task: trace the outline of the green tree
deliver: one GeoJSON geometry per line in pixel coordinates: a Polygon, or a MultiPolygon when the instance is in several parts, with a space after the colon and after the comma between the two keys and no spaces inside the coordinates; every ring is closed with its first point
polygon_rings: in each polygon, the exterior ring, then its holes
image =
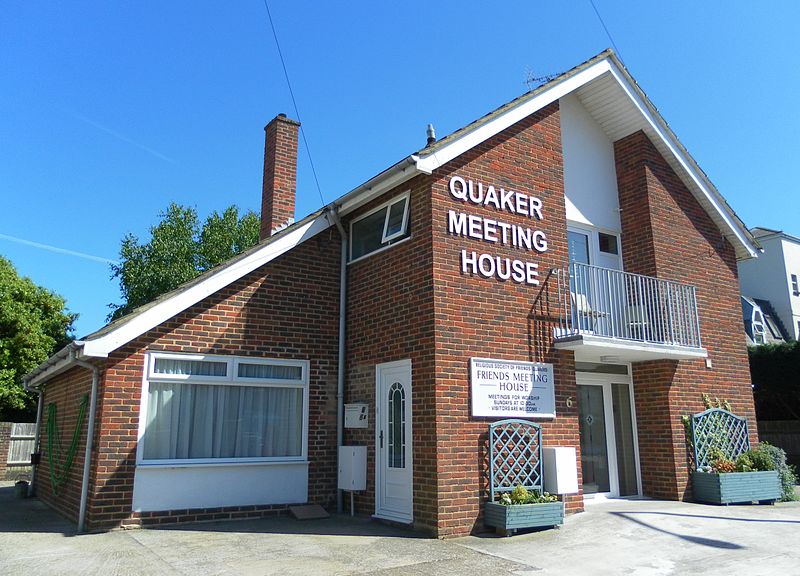
{"type": "Polygon", "coordinates": [[[20,277],[10,261],[0,256],[0,420],[22,421],[31,419],[34,415],[35,405],[34,395],[26,391],[22,384],[22,377],[71,340],[72,325],[77,316],[65,310],[65,300],[60,296],[36,284],[27,277],[20,277]]]}
{"type": "Polygon", "coordinates": [[[120,263],[112,265],[112,277],[119,280],[123,303],[109,305],[114,310],[107,319],[115,320],[214,267],[256,244],[259,238],[260,220],[258,215],[251,211],[240,216],[237,206],[230,206],[221,214],[215,211],[206,220],[202,227],[195,209],[171,203],[165,211],[159,214],[161,220],[150,228],[150,240],[142,244],[134,234],[128,234],[123,238],[120,250],[120,263]]]}

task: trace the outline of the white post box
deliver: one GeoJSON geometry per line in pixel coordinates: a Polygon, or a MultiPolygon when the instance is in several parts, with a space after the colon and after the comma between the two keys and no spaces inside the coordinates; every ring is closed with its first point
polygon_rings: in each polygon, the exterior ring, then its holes
{"type": "Polygon", "coordinates": [[[574,447],[542,447],[542,462],[544,481],[544,490],[552,494],[570,494],[578,492],[577,470],[576,451],[574,447]]]}

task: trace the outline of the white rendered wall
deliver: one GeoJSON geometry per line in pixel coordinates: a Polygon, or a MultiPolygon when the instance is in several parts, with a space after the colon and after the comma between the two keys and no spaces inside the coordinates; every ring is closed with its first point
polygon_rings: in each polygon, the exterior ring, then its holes
{"type": "Polygon", "coordinates": [[[786,280],[788,284],[789,303],[788,312],[792,317],[791,326],[786,326],[790,334],[792,334],[796,340],[800,340],[800,332],[798,329],[798,321],[800,321],[800,296],[795,296],[792,289],[790,275],[795,274],[800,282],[800,244],[783,239],[782,246],[786,270],[786,280]]]}
{"type": "Polygon", "coordinates": [[[135,512],[235,506],[306,503],[308,498],[308,462],[295,463],[232,465],[184,466],[180,467],[138,466],[135,473],[133,496],[133,508],[135,512]]]}
{"type": "Polygon", "coordinates": [[[619,202],[613,144],[600,127],[588,113],[575,95],[571,94],[560,99],[560,116],[564,171],[564,180],[566,200],[566,216],[568,221],[591,226],[605,231],[619,233],[621,229],[619,210],[619,202]]]}
{"type": "Polygon", "coordinates": [[[797,274],[800,278],[800,246],[776,235],[758,238],[764,250],[757,258],[738,262],[741,290],[743,295],[769,301],[786,329],[795,339],[799,338],[797,323],[800,318],[800,298],[792,294],[790,275],[797,274]]]}

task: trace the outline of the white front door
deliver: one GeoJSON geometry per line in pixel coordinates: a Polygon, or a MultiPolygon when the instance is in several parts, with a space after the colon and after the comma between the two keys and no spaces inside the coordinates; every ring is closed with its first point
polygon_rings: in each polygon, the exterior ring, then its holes
{"type": "Polygon", "coordinates": [[[581,460],[584,497],[589,498],[598,496],[607,497],[634,496],[640,494],[640,477],[638,463],[638,452],[632,391],[629,377],[578,373],[576,375],[578,393],[581,460]]]}
{"type": "Polygon", "coordinates": [[[411,360],[400,361],[377,365],[376,370],[376,507],[375,516],[400,522],[409,523],[413,521],[412,469],[411,360]]]}

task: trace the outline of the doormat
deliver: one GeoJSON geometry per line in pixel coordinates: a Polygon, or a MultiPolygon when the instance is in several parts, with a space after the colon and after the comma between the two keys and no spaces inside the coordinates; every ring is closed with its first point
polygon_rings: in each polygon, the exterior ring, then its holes
{"type": "Polygon", "coordinates": [[[289,506],[289,512],[296,520],[308,520],[329,518],[329,514],[319,504],[308,504],[310,505],[289,506]]]}

